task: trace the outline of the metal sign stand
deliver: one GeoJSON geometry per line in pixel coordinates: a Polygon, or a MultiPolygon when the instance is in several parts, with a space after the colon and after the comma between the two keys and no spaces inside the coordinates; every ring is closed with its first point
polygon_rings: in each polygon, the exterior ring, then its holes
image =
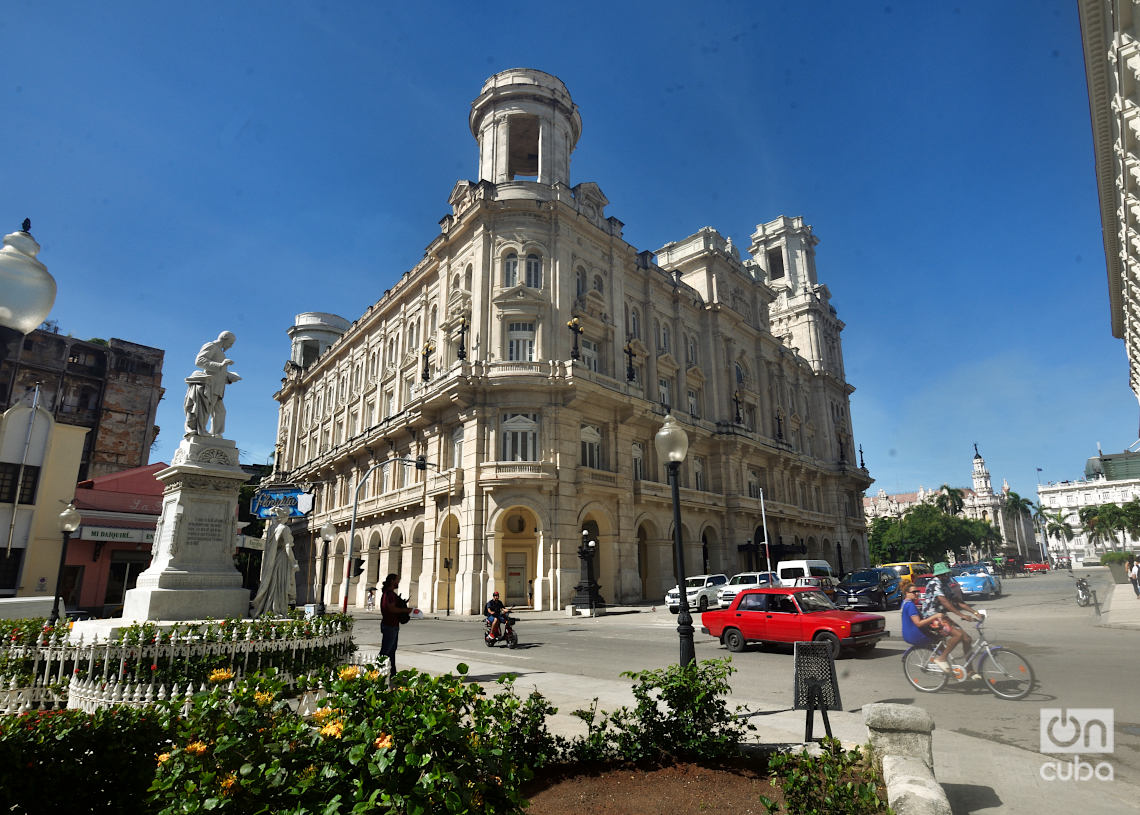
{"type": "Polygon", "coordinates": [[[811,742],[813,738],[814,713],[817,709],[821,713],[827,737],[832,736],[827,710],[842,710],[839,688],[830,644],[825,642],[795,642],[794,647],[795,673],[794,686],[794,709],[805,709],[806,716],[805,742],[811,742]]]}

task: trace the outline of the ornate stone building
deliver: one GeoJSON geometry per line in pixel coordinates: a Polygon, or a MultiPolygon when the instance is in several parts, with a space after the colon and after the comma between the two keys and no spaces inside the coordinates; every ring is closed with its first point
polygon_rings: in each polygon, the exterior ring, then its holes
{"type": "Polygon", "coordinates": [[[353,323],[317,311],[298,315],[280,392],[278,479],[311,489],[316,499],[305,530],[318,553],[322,525],[336,525],[324,588],[328,602],[364,605],[364,590],[392,571],[401,574],[400,588],[424,609],[475,612],[496,588],[508,603],[555,609],[570,604],[582,574],[582,539],[597,541],[593,569],[607,603],[659,598],[673,584],[671,492],[652,441],[668,409],[683,423],[691,442],[681,475],[682,529],[688,573],[740,571],[763,539],[760,499],[764,496],[773,559],[794,552],[826,558],[842,569],[867,563],[862,493],[872,480],[856,462],[838,317],[815,273],[815,236],[801,218],[781,217],[757,227],[747,255],[708,226],[655,252],[639,251],[622,240],[622,222],[606,213],[607,200],[597,183],[570,184],[570,158],[583,125],[564,83],[538,70],[513,69],[487,79],[468,119],[479,148],[478,181],[458,181],[448,198],[451,208],[422,260],[353,323]],[[354,502],[357,508],[352,556],[363,553],[362,578],[344,581],[354,502]]]}

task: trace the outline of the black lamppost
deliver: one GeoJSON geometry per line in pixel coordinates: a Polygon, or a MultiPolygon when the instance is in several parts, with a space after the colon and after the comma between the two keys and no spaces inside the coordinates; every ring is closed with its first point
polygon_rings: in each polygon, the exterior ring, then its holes
{"type": "Polygon", "coordinates": [[[680,602],[677,628],[680,644],[680,663],[683,668],[695,663],[692,619],[687,599],[686,581],[681,526],[679,489],[679,469],[687,454],[688,442],[687,434],[671,415],[667,414],[663,425],[655,436],[655,445],[659,459],[665,461],[672,490],[675,568],[680,602]]]}
{"type": "Polygon", "coordinates": [[[324,525],[320,531],[321,538],[324,542],[322,553],[321,571],[319,597],[317,612],[318,616],[324,616],[326,612],[326,606],[325,595],[327,575],[328,559],[328,550],[336,534],[335,526],[330,522],[324,525]]]}
{"type": "Polygon", "coordinates": [[[467,356],[465,341],[465,337],[468,329],[468,323],[465,316],[460,318],[459,327],[459,344],[457,350],[457,358],[460,360],[465,360],[467,356]]]}
{"type": "Polygon", "coordinates": [[[733,399],[735,409],[734,416],[734,420],[735,424],[741,424],[742,420],[741,409],[741,403],[739,391],[734,391],[732,399],[733,399]]]}
{"type": "Polygon", "coordinates": [[[592,617],[596,604],[601,603],[598,594],[598,588],[593,575],[593,560],[597,547],[597,541],[593,538],[588,530],[582,530],[582,541],[578,549],[578,554],[582,562],[582,569],[580,573],[580,584],[576,586],[577,594],[575,598],[575,605],[588,607],[592,617]]]}
{"type": "Polygon", "coordinates": [[[426,383],[430,380],[430,358],[435,349],[433,342],[429,340],[424,345],[421,354],[423,360],[422,381],[426,383]]]}
{"type": "Polygon", "coordinates": [[[633,350],[631,341],[628,340],[624,348],[624,352],[627,356],[627,366],[626,377],[628,382],[634,381],[636,374],[633,365],[633,361],[636,355],[635,351],[633,350]]]}
{"type": "Polygon", "coordinates": [[[82,519],[80,514],[75,508],[72,501],[67,506],[59,515],[59,527],[63,536],[52,611],[48,623],[48,627],[54,627],[59,619],[60,615],[60,604],[62,583],[69,541],[71,535],[80,525],[82,519]]]}
{"type": "Polygon", "coordinates": [[[579,342],[579,337],[585,330],[581,327],[579,318],[575,315],[571,320],[566,323],[573,336],[573,343],[571,353],[572,360],[578,360],[580,357],[579,342]]]}

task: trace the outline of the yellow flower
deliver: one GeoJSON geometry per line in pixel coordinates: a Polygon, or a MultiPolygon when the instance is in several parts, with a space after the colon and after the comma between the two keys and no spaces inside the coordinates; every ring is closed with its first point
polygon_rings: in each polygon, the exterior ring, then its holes
{"type": "Polygon", "coordinates": [[[268,692],[257,691],[254,695],[254,700],[258,707],[263,707],[272,703],[275,699],[275,694],[268,692]]]}
{"type": "Polygon", "coordinates": [[[366,678],[370,680],[375,680],[379,678],[380,674],[379,670],[373,670],[366,673],[366,678]]]}
{"type": "Polygon", "coordinates": [[[313,719],[320,723],[339,712],[337,709],[327,707],[323,707],[316,710],[312,715],[313,719]]]}
{"type": "Polygon", "coordinates": [[[162,764],[169,760],[171,756],[170,753],[163,753],[157,756],[157,763],[162,764]]]}
{"type": "Polygon", "coordinates": [[[212,670],[208,678],[210,682],[221,682],[228,681],[234,678],[234,673],[227,669],[219,669],[221,668],[212,670]]]}
{"type": "Polygon", "coordinates": [[[340,739],[343,733],[344,725],[342,721],[338,720],[334,720],[321,728],[320,733],[321,736],[340,739]]]}
{"type": "Polygon", "coordinates": [[[200,741],[193,741],[185,747],[185,751],[193,755],[199,755],[207,752],[208,748],[204,742],[200,741]]]}
{"type": "Polygon", "coordinates": [[[316,772],[315,765],[310,764],[302,771],[301,776],[304,779],[308,779],[314,776],[316,772]]]}
{"type": "Polygon", "coordinates": [[[480,743],[480,736],[476,733],[469,733],[468,737],[473,746],[478,746],[480,743]]]}
{"type": "Polygon", "coordinates": [[[236,775],[231,772],[220,782],[220,786],[224,796],[229,793],[232,787],[236,782],[236,775]]]}
{"type": "Polygon", "coordinates": [[[339,672],[339,678],[342,680],[353,680],[359,677],[361,673],[361,669],[357,666],[348,666],[343,668],[339,672]]]}
{"type": "Polygon", "coordinates": [[[374,747],[377,749],[387,749],[392,748],[394,743],[393,738],[390,734],[386,734],[381,732],[380,736],[377,737],[374,742],[374,747]]]}

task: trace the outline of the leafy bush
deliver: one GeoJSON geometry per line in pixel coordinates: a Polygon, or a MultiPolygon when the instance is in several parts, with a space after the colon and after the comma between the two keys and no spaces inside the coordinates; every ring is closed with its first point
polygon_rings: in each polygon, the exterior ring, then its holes
{"type": "Polygon", "coordinates": [[[1135,556],[1128,552],[1107,552],[1101,555],[1100,561],[1101,565],[1108,565],[1114,563],[1126,563],[1129,559],[1133,559],[1135,556]]]}
{"type": "Polygon", "coordinates": [[[810,755],[806,750],[796,755],[780,754],[769,759],[769,768],[783,792],[785,811],[797,815],[833,815],[838,812],[847,815],[871,815],[890,811],[878,795],[878,777],[871,761],[857,748],[847,752],[836,739],[826,738],[822,740],[822,752],[817,756],[810,755]]]}
{"type": "Polygon", "coordinates": [[[162,752],[168,743],[166,714],[160,709],[108,708],[91,715],[76,709],[0,716],[0,789],[6,805],[4,812],[21,813],[57,812],[114,813],[138,811],[138,802],[144,798],[154,773],[154,756],[162,752]]]}
{"type": "Polygon", "coordinates": [[[730,709],[726,701],[730,688],[728,678],[735,670],[727,659],[696,662],[688,666],[671,665],[661,669],[622,673],[634,680],[633,692],[637,705],[632,711],[624,707],[597,719],[596,704],[589,710],[573,712],[589,726],[587,736],[568,745],[568,757],[577,761],[619,760],[640,761],[661,761],[669,758],[714,759],[736,754],[745,735],[757,728],[738,715],[743,708],[730,709]]]}
{"type": "Polygon", "coordinates": [[[383,812],[422,813],[520,813],[525,803],[519,788],[531,778],[536,749],[540,757],[554,749],[543,722],[551,709],[538,697],[520,701],[507,680],[507,691],[488,699],[480,687],[450,675],[435,677],[410,671],[397,674],[392,690],[380,671],[349,667],[326,679],[323,704],[309,720],[298,715],[278,696],[282,686],[270,676],[238,682],[231,691],[220,687],[198,697],[190,714],[177,723],[174,748],[159,756],[150,802],[164,815],[210,809],[238,812],[313,813],[383,812]]]}

